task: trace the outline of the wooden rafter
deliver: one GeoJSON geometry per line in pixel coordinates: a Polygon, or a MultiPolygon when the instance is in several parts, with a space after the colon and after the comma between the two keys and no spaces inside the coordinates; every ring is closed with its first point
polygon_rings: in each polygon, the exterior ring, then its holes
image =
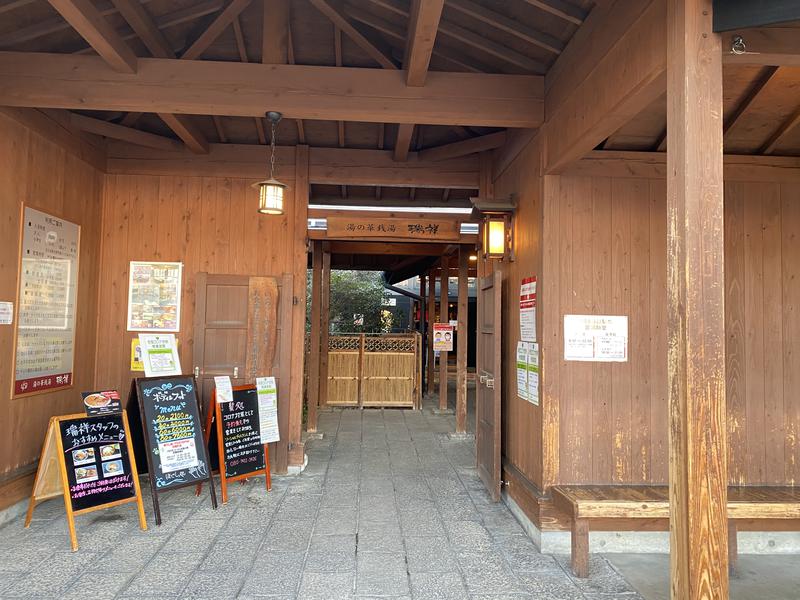
{"type": "Polygon", "coordinates": [[[214,43],[219,36],[247,6],[249,6],[252,0],[231,0],[231,2],[183,54],[181,58],[188,60],[193,60],[200,57],[204,51],[214,43]]]}
{"type": "Polygon", "coordinates": [[[518,21],[491,10],[471,0],[448,0],[447,6],[515,37],[523,41],[541,48],[554,54],[558,54],[563,50],[564,44],[556,38],[546,33],[533,29],[518,21]]]}
{"type": "Polygon", "coordinates": [[[727,34],[723,34],[723,61],[728,64],[778,66],[800,66],[800,36],[797,28],[787,27],[765,27],[761,28],[740,30],[727,34]],[[733,38],[740,36],[744,40],[746,47],[746,53],[732,53],[731,48],[733,38]]]}
{"type": "Polygon", "coordinates": [[[778,128],[765,143],[760,150],[760,154],[772,154],[783,139],[800,124],[800,107],[798,107],[778,128]]]}
{"type": "Polygon", "coordinates": [[[439,26],[444,5],[444,0],[413,0],[412,5],[412,12],[409,24],[403,66],[406,71],[406,83],[410,86],[424,86],[439,26]]]}
{"type": "Polygon", "coordinates": [[[481,152],[501,147],[506,143],[507,133],[504,131],[494,133],[485,135],[422,150],[419,152],[419,156],[426,160],[437,161],[481,152]]]}
{"type": "Polygon", "coordinates": [[[413,136],[415,126],[412,124],[399,124],[393,154],[394,160],[399,161],[407,161],[409,153],[411,141],[413,136]]]}
{"type": "Polygon", "coordinates": [[[223,125],[219,116],[214,115],[212,118],[215,127],[220,143],[227,143],[227,137],[225,133],[223,125]]]}
{"type": "Polygon", "coordinates": [[[10,0],[0,5],[0,14],[14,10],[18,9],[32,3],[37,0],[10,0]]]}
{"type": "Polygon", "coordinates": [[[72,123],[80,130],[109,138],[124,141],[146,147],[165,150],[179,150],[181,145],[173,139],[93,118],[71,112],[70,117],[72,123]]]}
{"type": "Polygon", "coordinates": [[[371,122],[416,123],[497,127],[535,128],[541,125],[544,113],[543,78],[536,76],[436,72],[434,82],[422,88],[409,88],[397,74],[388,70],[158,59],[140,59],[136,75],[119,74],[109,70],[102,60],[89,56],[30,53],[0,52],[0,105],[116,111],[171,112],[202,115],[261,116],[267,110],[276,110],[291,118],[371,122]]]}
{"type": "Polygon", "coordinates": [[[136,34],[142,41],[152,56],[159,58],[175,58],[174,52],[158,27],[147,12],[145,7],[136,0],[113,0],[114,4],[136,34]]]}
{"type": "Polygon", "coordinates": [[[158,116],[175,132],[191,151],[197,154],[207,154],[209,151],[209,144],[200,130],[191,121],[187,116],[164,113],[158,113],[158,116]]]}
{"type": "Polygon", "coordinates": [[[142,112],[129,112],[120,122],[121,125],[128,127],[133,127],[138,121],[144,113],[142,112]]]}
{"type": "Polygon", "coordinates": [[[576,25],[580,26],[586,18],[586,14],[580,9],[562,0],[524,0],[529,4],[538,8],[548,13],[568,21],[576,25]]]}
{"type": "MultiPolygon", "coordinates": [[[[288,64],[293,65],[295,64],[294,46],[290,21],[287,21],[287,58],[288,64]]],[[[295,119],[297,130],[299,144],[306,144],[305,131],[305,127],[303,119],[295,119]]]]}
{"type": "Polygon", "coordinates": [[[61,15],[98,53],[113,69],[121,73],[135,74],[137,68],[137,58],[130,48],[111,26],[90,0],[49,0],[51,4],[61,15]]]}
{"type": "Polygon", "coordinates": [[[290,37],[289,30],[289,0],[263,0],[262,52],[261,59],[262,64],[287,64],[289,60],[290,37]]]}
{"type": "Polygon", "coordinates": [[[741,117],[749,108],[764,88],[772,79],[778,71],[778,67],[771,66],[764,67],[748,90],[746,94],[733,111],[723,125],[723,133],[727,133],[738,121],[741,117]]]}
{"type": "Polygon", "coordinates": [[[384,69],[397,69],[397,65],[371,42],[359,31],[355,28],[349,20],[326,0],[310,0],[313,5],[332,22],[338,28],[363,50],[384,69]]]}

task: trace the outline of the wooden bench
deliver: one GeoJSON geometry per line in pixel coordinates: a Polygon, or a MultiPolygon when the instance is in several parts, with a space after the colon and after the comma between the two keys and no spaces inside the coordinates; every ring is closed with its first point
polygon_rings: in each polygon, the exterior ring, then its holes
{"type": "MultiPolygon", "coordinates": [[[[589,530],[667,530],[669,526],[669,498],[667,486],[594,486],[554,486],[551,491],[555,507],[565,513],[571,520],[571,558],[573,571],[577,577],[587,577],[589,562],[589,530]]],[[[729,565],[731,572],[735,571],[737,556],[737,533],[741,523],[749,529],[800,530],[800,488],[784,487],[729,487],[728,494],[729,565]]]]}

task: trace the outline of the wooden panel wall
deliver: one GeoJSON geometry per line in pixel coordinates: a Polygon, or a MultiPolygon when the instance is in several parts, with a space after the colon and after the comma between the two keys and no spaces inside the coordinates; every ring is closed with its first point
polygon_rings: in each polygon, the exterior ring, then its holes
{"type": "Polygon", "coordinates": [[[800,396],[797,392],[800,387],[800,184],[758,183],[737,183],[726,183],[725,192],[727,376],[729,479],[734,484],[796,484],[800,479],[800,396]]]}
{"type": "MultiPolygon", "coordinates": [[[[93,387],[98,274],[102,178],[100,171],[55,140],[73,135],[37,111],[30,111],[26,116],[23,112],[0,109],[0,301],[17,301],[17,278],[20,238],[20,203],[24,201],[33,207],[82,225],[78,289],[74,388],[12,400],[10,394],[13,376],[13,330],[11,326],[0,325],[0,483],[16,474],[30,470],[39,456],[44,435],[50,416],[74,412],[81,408],[80,391],[93,387]],[[29,120],[40,127],[32,128],[21,123],[29,120]]],[[[81,143],[76,139],[71,142],[77,152],[81,143]]]]}
{"type": "MultiPolygon", "coordinates": [[[[138,260],[180,261],[184,263],[181,322],[181,330],[177,335],[183,371],[190,373],[194,365],[192,358],[196,274],[200,272],[241,275],[276,276],[299,269],[301,275],[294,280],[294,296],[299,300],[294,312],[304,318],[306,249],[305,244],[307,202],[294,199],[295,179],[284,177],[282,181],[288,185],[285,202],[287,209],[283,216],[258,215],[257,210],[257,192],[251,188],[252,180],[239,178],[108,174],[105,181],[102,252],[103,258],[100,277],[101,304],[99,308],[96,379],[98,386],[117,388],[127,394],[132,378],[143,374],[130,372],[130,346],[134,334],[126,330],[129,261],[138,260]]],[[[298,414],[290,414],[291,427],[298,442],[301,406],[293,404],[298,414]]]]}

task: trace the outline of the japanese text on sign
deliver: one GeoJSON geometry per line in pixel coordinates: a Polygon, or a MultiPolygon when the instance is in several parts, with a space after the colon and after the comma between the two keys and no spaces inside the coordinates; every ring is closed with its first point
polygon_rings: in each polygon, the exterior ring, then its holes
{"type": "Polygon", "coordinates": [[[617,362],[626,362],[628,345],[628,316],[568,315],[564,315],[564,359],[574,361],[617,362]]]}

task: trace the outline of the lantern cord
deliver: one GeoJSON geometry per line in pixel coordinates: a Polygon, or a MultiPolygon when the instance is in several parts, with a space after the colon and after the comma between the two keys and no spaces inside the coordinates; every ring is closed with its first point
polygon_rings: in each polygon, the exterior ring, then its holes
{"type": "Polygon", "coordinates": [[[271,137],[270,144],[271,148],[270,167],[270,179],[274,179],[275,152],[276,148],[276,121],[273,119],[271,119],[271,137]]]}

